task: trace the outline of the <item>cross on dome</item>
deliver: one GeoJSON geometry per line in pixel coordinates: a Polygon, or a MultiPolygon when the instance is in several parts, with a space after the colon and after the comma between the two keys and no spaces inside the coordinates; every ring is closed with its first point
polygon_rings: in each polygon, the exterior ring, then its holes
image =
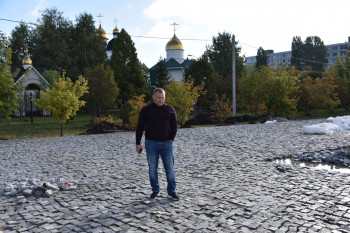
{"type": "Polygon", "coordinates": [[[175,27],[180,24],[176,24],[174,21],[174,23],[169,25],[174,26],[174,36],[175,34],[176,28],[175,27]]]}
{"type": "Polygon", "coordinates": [[[99,23],[101,26],[101,18],[104,16],[100,14],[97,16],[99,19],[99,23]]]}

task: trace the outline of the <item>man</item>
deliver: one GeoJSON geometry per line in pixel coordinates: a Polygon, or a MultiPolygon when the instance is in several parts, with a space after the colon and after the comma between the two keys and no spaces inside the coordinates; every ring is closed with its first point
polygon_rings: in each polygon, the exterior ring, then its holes
{"type": "Polygon", "coordinates": [[[177,122],[176,113],[173,107],[165,103],[165,91],[161,88],[154,89],[152,97],[153,103],[149,104],[142,108],[139,117],[136,132],[136,151],[140,154],[143,149],[141,142],[143,131],[145,131],[145,145],[149,169],[149,177],[152,190],[152,194],[150,195],[150,199],[154,200],[158,197],[160,190],[158,179],[158,167],[159,155],[161,158],[165,169],[167,181],[167,189],[168,197],[174,200],[179,200],[179,196],[175,192],[176,187],[174,163],[173,142],[177,132],[177,122]]]}

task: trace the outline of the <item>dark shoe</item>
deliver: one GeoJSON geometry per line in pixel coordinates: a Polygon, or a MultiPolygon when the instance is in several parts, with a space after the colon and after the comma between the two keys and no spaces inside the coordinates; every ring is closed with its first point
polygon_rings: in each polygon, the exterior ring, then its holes
{"type": "Polygon", "coordinates": [[[175,193],[168,194],[168,198],[173,199],[171,200],[178,201],[179,200],[179,196],[174,192],[175,193]]]}
{"type": "Polygon", "coordinates": [[[153,200],[154,200],[158,197],[159,193],[160,192],[154,192],[150,195],[150,199],[153,200]]]}

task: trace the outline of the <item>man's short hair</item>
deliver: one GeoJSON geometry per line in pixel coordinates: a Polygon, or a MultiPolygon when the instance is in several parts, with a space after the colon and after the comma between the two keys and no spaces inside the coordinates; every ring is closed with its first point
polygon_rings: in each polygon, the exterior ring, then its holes
{"type": "Polygon", "coordinates": [[[165,95],[165,90],[161,88],[155,88],[153,91],[153,95],[157,93],[164,93],[165,95]]]}

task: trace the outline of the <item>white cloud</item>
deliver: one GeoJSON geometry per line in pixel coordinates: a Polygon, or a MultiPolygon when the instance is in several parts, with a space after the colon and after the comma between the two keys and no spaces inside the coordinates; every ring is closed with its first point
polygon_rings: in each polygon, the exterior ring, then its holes
{"type": "Polygon", "coordinates": [[[34,17],[39,17],[39,16],[44,9],[45,9],[47,4],[46,5],[46,0],[40,0],[35,2],[35,7],[34,5],[33,10],[30,11],[30,15],[34,17]]]}

